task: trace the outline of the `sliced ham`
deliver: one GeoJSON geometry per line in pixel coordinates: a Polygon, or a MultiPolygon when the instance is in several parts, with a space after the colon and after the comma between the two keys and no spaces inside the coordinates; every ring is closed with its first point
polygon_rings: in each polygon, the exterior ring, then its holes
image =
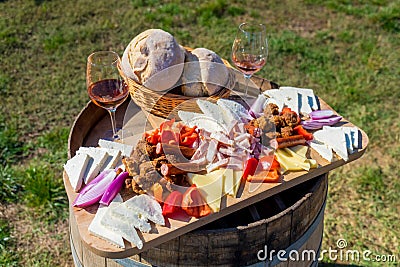
{"type": "Polygon", "coordinates": [[[209,143],[209,145],[208,150],[206,156],[207,162],[213,162],[214,159],[218,151],[217,149],[218,147],[218,141],[217,141],[214,139],[212,139],[209,143]]]}
{"type": "Polygon", "coordinates": [[[226,145],[231,146],[234,144],[234,141],[229,139],[229,137],[225,134],[222,132],[213,132],[210,137],[221,143],[226,145]]]}
{"type": "Polygon", "coordinates": [[[230,156],[234,156],[236,154],[235,149],[235,148],[230,146],[226,147],[222,146],[219,148],[219,152],[225,155],[230,156]]]}
{"type": "Polygon", "coordinates": [[[239,133],[235,136],[234,141],[236,142],[240,142],[244,140],[245,139],[250,139],[251,135],[247,133],[239,133]]]}
{"type": "Polygon", "coordinates": [[[202,141],[199,146],[193,155],[191,159],[192,161],[195,160],[199,160],[200,158],[204,158],[205,160],[205,155],[206,157],[208,149],[209,145],[209,142],[207,141],[202,141]]]}
{"type": "Polygon", "coordinates": [[[225,157],[222,153],[218,152],[217,155],[217,157],[216,157],[218,161],[220,161],[224,159],[225,159],[225,157]]]}
{"type": "Polygon", "coordinates": [[[207,173],[209,173],[222,167],[227,165],[229,161],[229,159],[228,158],[224,158],[224,159],[208,165],[207,168],[207,173]]]}

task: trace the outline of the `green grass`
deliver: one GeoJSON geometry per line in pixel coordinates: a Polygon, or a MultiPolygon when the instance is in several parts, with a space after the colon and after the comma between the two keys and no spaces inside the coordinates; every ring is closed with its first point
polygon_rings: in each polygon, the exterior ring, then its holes
{"type": "MultiPolygon", "coordinates": [[[[224,58],[229,58],[233,37],[239,24],[245,20],[259,21],[267,24],[270,51],[267,64],[258,74],[280,84],[311,88],[338,112],[367,132],[371,143],[363,158],[332,172],[329,179],[329,194],[325,217],[323,248],[335,248],[338,238],[346,238],[349,249],[370,250],[377,254],[395,254],[400,259],[398,215],[400,211],[400,169],[398,163],[400,159],[400,122],[399,118],[400,78],[400,2],[384,0],[356,1],[341,0],[237,1],[218,0],[206,1],[160,1],[156,0],[90,1],[42,1],[17,0],[0,2],[0,51],[1,55],[0,92],[0,204],[11,212],[0,214],[0,245],[7,248],[0,251],[0,266],[62,266],[72,264],[67,236],[67,201],[62,182],[62,167],[67,158],[67,139],[73,120],[88,100],[85,87],[85,71],[86,57],[95,50],[113,49],[121,54],[131,39],[139,33],[149,28],[161,28],[172,33],[181,44],[190,47],[205,47],[215,51],[224,58]]],[[[382,266],[376,262],[341,262],[339,263],[366,266],[382,266]]],[[[323,263],[332,266],[336,264],[325,257],[323,263]]]]}
{"type": "Polygon", "coordinates": [[[0,265],[9,267],[14,266],[18,266],[18,258],[20,255],[14,253],[15,247],[16,249],[15,241],[12,236],[12,228],[6,220],[2,218],[0,218],[0,265]]]}

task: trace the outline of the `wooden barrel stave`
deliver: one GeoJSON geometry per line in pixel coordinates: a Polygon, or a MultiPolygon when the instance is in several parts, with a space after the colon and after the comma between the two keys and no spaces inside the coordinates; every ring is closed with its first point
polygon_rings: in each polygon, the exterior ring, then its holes
{"type": "MultiPolygon", "coordinates": [[[[203,230],[194,231],[174,239],[154,248],[120,261],[125,266],[139,266],[250,266],[261,263],[257,260],[257,252],[267,246],[268,250],[286,250],[300,241],[295,247],[300,253],[305,249],[311,249],[318,252],[322,240],[323,220],[316,221],[323,211],[327,189],[327,177],[325,175],[308,182],[315,183],[305,195],[291,206],[271,217],[234,228],[203,230]],[[305,221],[310,221],[309,226],[296,217],[301,216],[300,210],[309,214],[305,221]],[[310,234],[310,226],[316,228],[310,234]],[[313,214],[312,210],[318,211],[313,214]],[[296,227],[293,225],[300,222],[296,227]],[[308,235],[305,240],[304,234],[308,235]]],[[[80,244],[77,229],[71,220],[71,241],[82,266],[121,266],[117,260],[98,256],[80,244]]],[[[310,266],[313,262],[275,262],[273,266],[310,266]]],[[[273,202],[273,198],[257,203],[259,208],[273,202]]],[[[282,192],[280,197],[284,199],[291,198],[290,192],[282,192]]],[[[239,211],[235,216],[241,216],[245,212],[239,211]]]]}

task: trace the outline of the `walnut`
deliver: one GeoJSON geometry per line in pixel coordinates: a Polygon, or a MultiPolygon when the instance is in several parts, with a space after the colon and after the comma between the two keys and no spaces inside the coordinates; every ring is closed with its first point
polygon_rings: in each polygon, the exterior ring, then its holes
{"type": "Polygon", "coordinates": [[[279,107],[277,105],[273,103],[269,103],[264,109],[264,114],[267,118],[268,117],[275,115],[279,115],[279,107]]]}
{"type": "Polygon", "coordinates": [[[257,128],[261,128],[259,127],[259,123],[258,119],[254,119],[250,121],[247,126],[250,127],[248,126],[253,126],[257,128]]]}
{"type": "Polygon", "coordinates": [[[288,126],[281,128],[281,137],[285,137],[283,138],[291,136],[293,133],[293,128],[289,126],[288,126]]]}
{"type": "Polygon", "coordinates": [[[281,116],[283,121],[286,126],[294,127],[295,126],[298,124],[298,117],[296,113],[292,112],[286,112],[281,116]]]}
{"type": "Polygon", "coordinates": [[[269,132],[277,130],[276,129],[275,125],[266,117],[264,116],[262,116],[257,119],[259,126],[259,127],[264,133],[269,132]]]}
{"type": "Polygon", "coordinates": [[[281,116],[277,115],[273,115],[273,116],[269,118],[270,122],[272,122],[275,126],[277,130],[277,132],[280,128],[285,126],[285,122],[281,116]]]}

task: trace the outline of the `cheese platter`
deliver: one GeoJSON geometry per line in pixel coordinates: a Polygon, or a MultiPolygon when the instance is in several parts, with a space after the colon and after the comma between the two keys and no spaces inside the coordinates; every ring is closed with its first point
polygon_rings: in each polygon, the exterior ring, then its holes
{"type": "MultiPolygon", "coordinates": [[[[275,149],[280,166],[279,181],[252,183],[251,178],[256,179],[256,175],[249,175],[250,179],[243,181],[243,171],[226,165],[213,167],[205,174],[188,174],[188,180],[190,184],[195,184],[199,187],[203,197],[212,210],[208,215],[197,218],[188,216],[184,218],[165,218],[164,225],[151,223],[151,230],[138,232],[141,243],[128,242],[126,237],[123,242],[123,248],[110,244],[110,242],[96,236],[93,221],[98,221],[99,213],[105,213],[108,208],[103,205],[91,205],[87,207],[72,207],[73,203],[78,195],[79,179],[69,179],[70,168],[66,168],[63,176],[66,190],[71,205],[71,215],[76,221],[79,233],[86,248],[98,255],[110,258],[122,258],[134,255],[163,243],[248,206],[321,175],[361,157],[368,145],[368,138],[366,134],[350,122],[342,118],[339,123],[332,126],[326,124],[313,132],[314,136],[313,140],[306,140],[305,146],[292,146],[275,149]],[[297,159],[302,164],[293,164],[297,159]],[[213,199],[207,199],[206,192],[213,199]],[[219,198],[212,197],[219,194],[219,198]]],[[[120,151],[119,156],[129,157],[136,147],[144,132],[154,130],[167,119],[157,117],[143,110],[129,99],[117,110],[117,123],[125,130],[125,137],[122,141],[123,145],[109,143],[101,139],[101,134],[108,126],[107,114],[90,102],[78,116],[71,131],[69,141],[69,158],[73,159],[75,155],[84,155],[82,147],[103,147],[103,151],[107,149],[115,149],[120,151]]],[[[275,96],[280,94],[279,89],[271,89],[270,83],[262,78],[254,77],[253,79],[258,88],[253,88],[253,93],[261,95],[265,101],[281,106],[289,106],[298,113],[310,113],[318,103],[319,110],[329,111],[327,116],[339,116],[329,105],[315,95],[311,95],[308,88],[305,92],[302,99],[294,100],[295,96],[285,100],[275,96]]],[[[215,125],[224,125],[223,118],[212,111],[215,104],[200,101],[200,110],[203,105],[203,115],[208,115],[207,122],[213,121],[215,125]]],[[[232,144],[221,147],[221,143],[228,143],[233,140],[223,140],[224,136],[211,133],[209,140],[218,140],[216,147],[226,155],[232,144]]],[[[196,122],[199,115],[180,112],[183,117],[175,119],[185,121],[191,127],[197,126],[201,128],[196,122]]],[[[122,191],[120,195],[116,196],[109,206],[117,206],[131,199],[135,194],[127,194],[122,191]]],[[[248,110],[240,112],[241,107],[237,107],[235,112],[226,117],[231,119],[238,114],[245,118],[248,110]]],[[[230,98],[221,101],[223,105],[231,101],[240,102],[233,94],[230,98]]],[[[304,118],[303,121],[314,120],[312,125],[319,124],[318,117],[304,118]]],[[[296,88],[284,95],[290,95],[298,93],[301,88],[296,88]]],[[[243,141],[241,135],[235,144],[243,141]]],[[[207,166],[213,165],[213,160],[209,161],[207,166]]],[[[119,238],[116,242],[122,243],[119,238]]]]}

